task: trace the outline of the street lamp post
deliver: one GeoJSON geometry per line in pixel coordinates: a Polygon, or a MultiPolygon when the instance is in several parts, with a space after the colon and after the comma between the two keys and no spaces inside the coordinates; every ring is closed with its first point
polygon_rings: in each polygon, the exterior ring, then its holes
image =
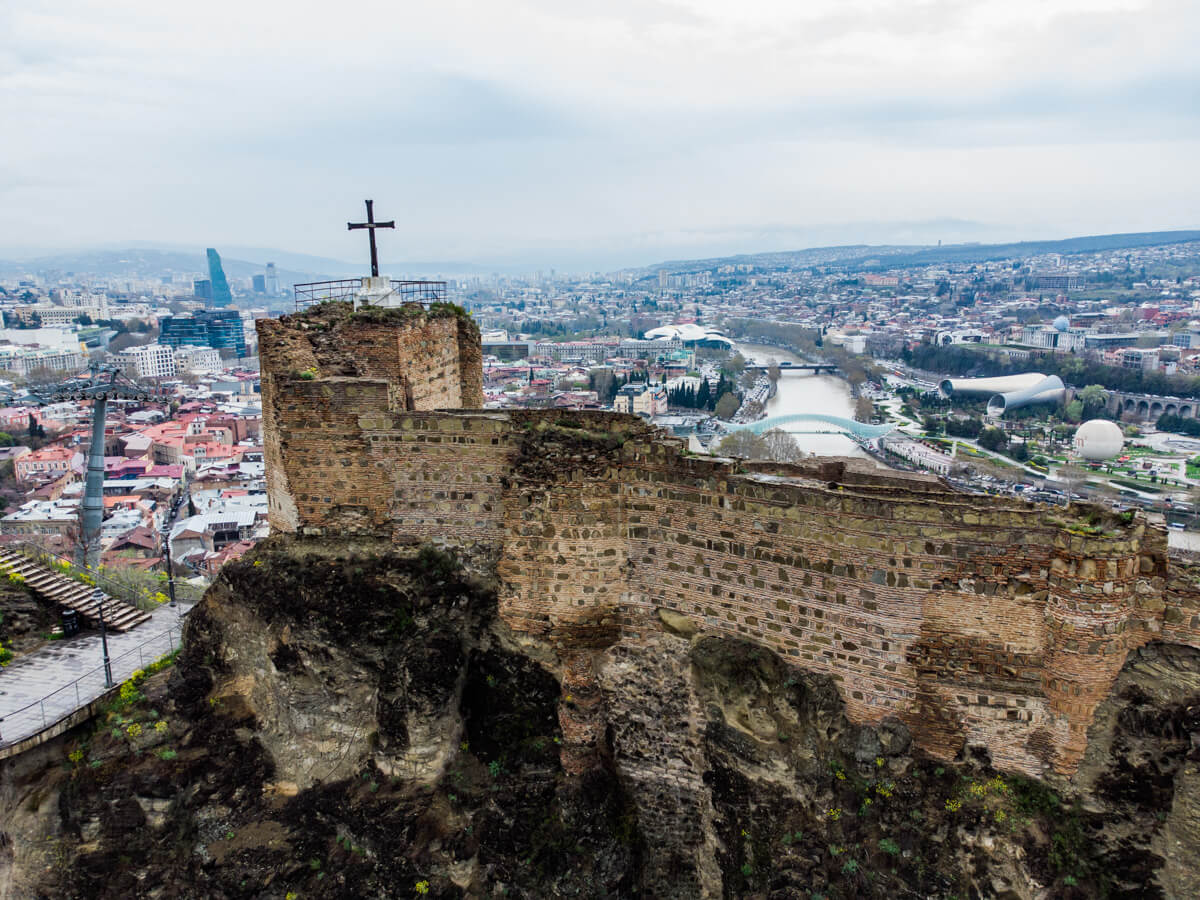
{"type": "Polygon", "coordinates": [[[103,513],[104,443],[107,404],[109,400],[145,400],[161,398],[166,395],[158,388],[139,385],[121,376],[118,366],[92,364],[87,374],[78,375],[35,395],[40,405],[67,400],[93,402],[92,432],[82,506],[82,533],[77,555],[79,563],[94,571],[99,569],[100,555],[100,537],[103,513]]]}
{"type": "Polygon", "coordinates": [[[103,663],[105,675],[105,685],[107,689],[114,686],[107,642],[106,625],[104,615],[104,593],[98,586],[93,591],[92,598],[97,607],[102,645],[103,663]]]}
{"type": "Polygon", "coordinates": [[[168,579],[169,601],[169,608],[176,608],[176,599],[173,575],[173,567],[170,552],[169,544],[170,522],[162,531],[163,557],[168,579]]]}

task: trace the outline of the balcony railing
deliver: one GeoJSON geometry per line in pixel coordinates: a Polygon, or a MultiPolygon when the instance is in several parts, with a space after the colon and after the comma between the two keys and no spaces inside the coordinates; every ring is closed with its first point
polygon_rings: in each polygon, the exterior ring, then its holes
{"type": "MultiPolygon", "coordinates": [[[[362,279],[357,278],[298,284],[294,285],[295,310],[300,311],[321,302],[351,300],[362,290],[362,279]]],[[[447,295],[447,283],[443,281],[414,281],[390,280],[392,293],[387,296],[389,301],[430,303],[444,301],[447,295]]]]}

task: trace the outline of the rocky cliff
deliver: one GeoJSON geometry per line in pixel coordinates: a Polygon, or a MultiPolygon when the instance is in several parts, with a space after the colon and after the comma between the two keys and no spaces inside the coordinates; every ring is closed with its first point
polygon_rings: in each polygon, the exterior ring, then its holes
{"type": "Polygon", "coordinates": [[[871,725],[852,723],[836,684],[755,643],[700,631],[690,618],[662,610],[638,643],[614,641],[615,626],[600,613],[542,638],[511,630],[499,613],[495,559],[383,542],[276,537],[224,571],[188,623],[185,650],[174,666],[131,683],[105,717],[0,767],[0,898],[623,897],[1192,897],[1200,868],[1200,652],[1157,642],[1132,652],[1108,698],[1098,708],[1077,773],[1048,782],[997,771],[983,752],[963,747],[954,762],[926,756],[897,717],[871,725]]]}

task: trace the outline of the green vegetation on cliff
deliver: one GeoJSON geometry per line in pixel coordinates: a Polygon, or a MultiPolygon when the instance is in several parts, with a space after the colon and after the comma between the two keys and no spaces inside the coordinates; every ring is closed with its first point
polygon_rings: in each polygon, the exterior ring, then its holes
{"type": "Polygon", "coordinates": [[[398,323],[421,319],[457,318],[462,321],[474,324],[474,320],[468,311],[460,305],[445,301],[436,301],[426,305],[416,302],[406,303],[400,306],[388,307],[373,305],[364,305],[355,310],[351,301],[329,301],[313,305],[294,314],[291,318],[309,325],[327,325],[341,321],[371,322],[380,323],[394,322],[398,323]]]}

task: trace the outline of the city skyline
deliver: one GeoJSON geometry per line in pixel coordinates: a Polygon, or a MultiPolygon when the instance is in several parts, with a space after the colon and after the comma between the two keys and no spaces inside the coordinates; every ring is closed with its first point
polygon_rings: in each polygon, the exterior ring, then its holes
{"type": "Polygon", "coordinates": [[[728,5],[704,0],[559,6],[535,0],[475,6],[451,3],[414,13],[351,2],[333,19],[305,6],[212,4],[203,17],[137,0],[65,3],[50,13],[21,0],[0,13],[0,97],[14,135],[0,160],[0,248],[74,248],[159,238],[176,244],[282,246],[306,253],[356,261],[362,252],[343,226],[369,195],[398,226],[381,249],[382,260],[463,260],[606,268],[675,258],[842,243],[1005,240],[1194,227],[1199,192],[1191,163],[1200,153],[1197,67],[1187,47],[1200,11],[1177,0],[1122,0],[956,4],[886,2],[728,5]]]}

